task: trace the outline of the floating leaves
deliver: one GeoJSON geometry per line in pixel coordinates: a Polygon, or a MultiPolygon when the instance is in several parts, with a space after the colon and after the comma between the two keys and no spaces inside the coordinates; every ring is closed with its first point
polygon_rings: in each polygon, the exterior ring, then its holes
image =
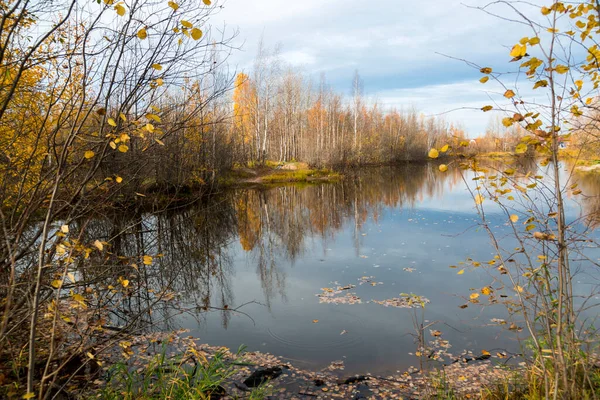
{"type": "Polygon", "coordinates": [[[382,301],[372,300],[372,302],[378,304],[382,305],[386,307],[407,308],[424,308],[426,304],[430,303],[430,300],[424,297],[412,294],[400,294],[401,297],[383,300],[382,301]]]}
{"type": "Polygon", "coordinates": [[[319,299],[319,303],[338,304],[361,304],[362,300],[357,296],[353,293],[347,293],[342,296],[337,296],[345,291],[349,290],[355,287],[355,285],[348,285],[342,287],[338,286],[336,289],[328,288],[322,288],[322,293],[316,295],[319,299]]]}

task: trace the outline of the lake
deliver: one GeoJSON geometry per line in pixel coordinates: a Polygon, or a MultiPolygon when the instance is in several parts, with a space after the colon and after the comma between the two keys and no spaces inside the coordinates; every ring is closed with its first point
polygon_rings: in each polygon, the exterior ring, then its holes
{"type": "MultiPolygon", "coordinates": [[[[474,203],[458,170],[440,173],[435,164],[366,168],[348,172],[341,182],[238,189],[216,195],[205,201],[164,213],[108,217],[91,223],[91,233],[97,237],[114,238],[112,246],[117,254],[156,254],[154,265],[139,273],[156,291],[168,286],[178,294],[177,307],[155,306],[150,321],[161,329],[184,328],[205,343],[236,348],[243,344],[250,350],[272,353],[289,360],[297,366],[317,370],[326,367],[333,361],[343,361],[346,373],[392,373],[418,364],[416,334],[421,325],[430,340],[430,330],[440,331],[456,356],[466,349],[480,355],[482,350],[509,355],[520,351],[517,334],[493,322],[493,318],[508,319],[504,307],[469,303],[469,290],[495,284],[494,279],[484,268],[472,268],[467,260],[489,261],[495,255],[489,237],[481,227],[474,203]],[[430,300],[423,309],[386,307],[384,300],[398,298],[402,294],[414,294],[430,300]],[[324,288],[340,289],[332,303],[331,297],[319,297],[324,288]]],[[[593,195],[581,203],[568,199],[567,218],[573,220],[597,210],[599,181],[596,176],[585,176],[580,187],[593,195]]],[[[506,216],[488,200],[487,216],[489,224],[506,247],[515,246],[506,216]]],[[[584,292],[596,285],[595,274],[590,274],[577,286],[584,292]]],[[[524,173],[535,170],[535,164],[526,162],[518,168],[524,173]]],[[[596,249],[590,249],[591,254],[597,259],[596,249]]]]}

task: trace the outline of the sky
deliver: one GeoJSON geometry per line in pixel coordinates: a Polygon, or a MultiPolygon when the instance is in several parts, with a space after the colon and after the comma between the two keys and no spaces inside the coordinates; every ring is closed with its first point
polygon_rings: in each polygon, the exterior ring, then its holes
{"type": "MultiPolygon", "coordinates": [[[[514,69],[514,64],[508,65],[510,48],[522,37],[532,33],[525,27],[499,19],[469,6],[482,7],[490,0],[370,0],[227,0],[221,3],[223,8],[211,21],[216,25],[225,23],[229,29],[239,29],[239,34],[233,42],[242,49],[233,53],[229,62],[237,70],[250,71],[261,34],[267,47],[281,46],[281,59],[302,70],[316,81],[323,72],[328,83],[335,91],[350,96],[352,76],[357,69],[364,83],[365,96],[383,106],[415,110],[426,115],[441,115],[449,122],[459,123],[471,138],[484,133],[494,113],[484,113],[478,109],[495,101],[501,101],[504,90],[490,81],[485,86],[478,82],[481,73],[468,65],[440,54],[471,61],[479,65],[514,69]]],[[[505,6],[497,5],[489,10],[511,17],[515,15],[505,6]]],[[[540,0],[531,0],[541,6],[540,0]]]]}

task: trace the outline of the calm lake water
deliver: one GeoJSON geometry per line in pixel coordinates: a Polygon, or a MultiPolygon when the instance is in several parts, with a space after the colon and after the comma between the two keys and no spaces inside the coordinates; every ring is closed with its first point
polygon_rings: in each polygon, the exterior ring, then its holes
{"type": "MultiPolygon", "coordinates": [[[[155,265],[160,272],[152,278],[157,287],[168,285],[181,294],[180,303],[190,311],[182,315],[168,308],[154,310],[157,319],[167,317],[169,328],[186,328],[203,342],[235,349],[244,344],[248,349],[271,353],[291,360],[295,365],[318,370],[337,360],[345,361],[346,373],[389,373],[418,364],[415,340],[415,314],[409,309],[386,307],[374,302],[398,297],[402,293],[413,293],[430,299],[423,312],[416,312],[417,321],[442,332],[456,354],[464,350],[481,351],[520,351],[515,335],[491,323],[491,318],[508,318],[502,306],[484,307],[472,304],[465,308],[471,288],[479,288],[494,283],[487,271],[459,264],[469,259],[488,261],[494,256],[488,235],[480,227],[473,200],[458,172],[438,173],[436,165],[410,165],[405,167],[369,168],[347,174],[343,182],[312,185],[289,185],[270,188],[236,190],[175,212],[140,216],[135,230],[116,237],[114,247],[124,253],[162,254],[155,265]],[[341,294],[352,293],[361,299],[361,304],[332,304],[319,302],[320,289],[357,285],[341,294]],[[240,312],[218,311],[202,312],[202,307],[235,309],[241,306],[240,312]],[[456,274],[460,268],[465,268],[465,274],[456,274]]],[[[489,202],[487,219],[506,247],[514,246],[505,216],[489,202]]],[[[572,220],[598,209],[598,197],[590,197],[580,205],[570,198],[567,215],[572,220]]],[[[132,221],[117,218],[101,228],[107,237],[123,231],[132,221]]],[[[594,196],[600,191],[600,182],[593,175],[580,182],[584,192],[594,196]]],[[[584,292],[593,279],[586,278],[578,283],[584,292]]],[[[535,166],[522,165],[523,172],[535,166]]]]}

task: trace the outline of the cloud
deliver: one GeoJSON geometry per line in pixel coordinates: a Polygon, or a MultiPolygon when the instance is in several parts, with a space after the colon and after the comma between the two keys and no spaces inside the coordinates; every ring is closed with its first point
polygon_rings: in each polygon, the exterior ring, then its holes
{"type": "MultiPolygon", "coordinates": [[[[241,30],[235,44],[243,45],[243,51],[235,53],[229,61],[242,69],[250,69],[261,35],[268,46],[282,45],[282,59],[294,66],[299,66],[315,80],[324,72],[328,82],[335,90],[349,95],[351,82],[355,69],[359,71],[363,79],[366,94],[376,97],[385,104],[412,106],[427,114],[435,114],[462,107],[481,107],[486,96],[477,85],[480,73],[462,62],[440,55],[440,53],[488,66],[506,65],[508,48],[527,33],[526,27],[511,24],[464,5],[458,0],[432,0],[417,3],[409,0],[379,0],[375,2],[360,0],[306,0],[300,1],[278,0],[227,0],[221,13],[216,16],[213,22],[223,21],[241,30]]],[[[489,116],[482,113],[462,110],[448,114],[448,120],[460,120],[472,136],[485,129],[489,116]]],[[[489,0],[464,0],[473,7],[488,5],[489,0]]],[[[497,11],[507,15],[507,9],[497,11]]]]}

